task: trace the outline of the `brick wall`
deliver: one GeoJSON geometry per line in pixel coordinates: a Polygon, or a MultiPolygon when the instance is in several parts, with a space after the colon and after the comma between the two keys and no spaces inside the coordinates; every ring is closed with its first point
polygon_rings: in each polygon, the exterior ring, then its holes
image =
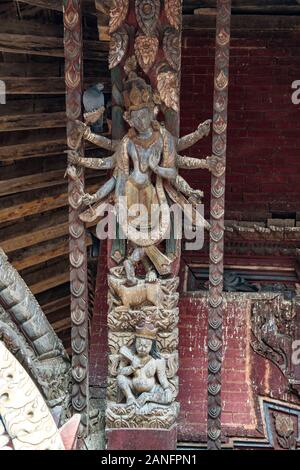
{"type": "MultiPolygon", "coordinates": [[[[207,405],[207,317],[207,302],[205,298],[187,296],[180,299],[180,322],[179,326],[180,334],[179,352],[180,356],[180,368],[179,372],[180,386],[179,400],[181,404],[181,409],[179,423],[179,439],[189,441],[205,441],[206,437],[207,405]]],[[[223,429],[228,436],[256,436],[256,423],[255,404],[251,382],[250,337],[250,301],[245,300],[244,302],[229,301],[227,305],[224,327],[224,365],[222,373],[222,398],[223,402],[222,421],[223,429]]]]}
{"type": "MultiPolygon", "coordinates": [[[[240,38],[235,33],[232,40],[230,72],[227,192],[226,199],[227,219],[264,220],[274,212],[286,211],[296,212],[300,221],[299,199],[300,195],[299,175],[300,167],[300,105],[294,105],[291,100],[292,90],[291,85],[294,80],[300,80],[300,32],[240,32],[240,38]]],[[[214,38],[206,32],[186,32],[183,43],[183,54],[182,61],[183,73],[181,103],[181,134],[189,132],[197,126],[199,122],[212,116],[214,57],[214,38]]],[[[198,171],[191,175],[185,174],[195,187],[205,188],[206,196],[206,208],[209,208],[209,175],[204,171],[198,171]]],[[[205,139],[189,151],[189,155],[206,156],[211,152],[211,139],[205,139]]]]}

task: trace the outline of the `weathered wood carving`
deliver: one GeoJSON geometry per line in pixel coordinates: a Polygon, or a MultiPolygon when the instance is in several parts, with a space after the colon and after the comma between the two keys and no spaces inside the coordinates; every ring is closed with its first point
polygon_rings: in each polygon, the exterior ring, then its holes
{"type": "Polygon", "coordinates": [[[292,301],[285,300],[283,296],[279,294],[272,300],[263,300],[255,302],[252,307],[252,315],[251,319],[252,331],[254,339],[251,344],[254,351],[274,363],[281,371],[287,379],[287,388],[292,392],[298,395],[300,394],[300,377],[297,373],[297,364],[293,364],[293,342],[298,339],[300,328],[300,322],[299,318],[300,304],[298,295],[292,301]]]}
{"type": "MultiPolygon", "coordinates": [[[[159,102],[150,85],[137,74],[137,60],[133,57],[127,60],[125,67],[127,77],[123,85],[123,99],[126,110],[124,116],[130,129],[120,142],[98,141],[99,146],[111,145],[116,151],[111,157],[97,159],[83,158],[74,152],[69,154],[69,162],[83,167],[114,170],[110,179],[95,195],[84,194],[81,201],[86,205],[94,205],[79,216],[84,220],[97,220],[100,216],[99,208],[112,203],[117,211],[116,228],[110,256],[116,265],[110,268],[109,281],[109,346],[110,356],[107,419],[107,427],[170,428],[176,421],[178,410],[176,399],[178,388],[177,370],[178,366],[178,314],[177,271],[175,267],[181,253],[175,238],[175,227],[170,216],[170,207],[174,201],[184,211],[191,210],[192,223],[202,229],[209,226],[196,210],[200,195],[198,190],[193,190],[179,174],[180,168],[204,168],[214,171],[219,161],[214,157],[208,157],[204,160],[179,156],[177,147],[187,148],[209,132],[210,122],[205,122],[191,135],[178,139],[156,120],[159,102]],[[143,210],[138,221],[132,212],[138,203],[143,210]]],[[[84,137],[97,142],[96,138],[84,124],[78,122],[78,126],[84,137]]]]}
{"type": "Polygon", "coordinates": [[[214,98],[213,141],[213,153],[217,156],[219,163],[212,177],[211,190],[211,219],[210,242],[210,290],[209,301],[210,307],[208,323],[208,421],[207,425],[208,441],[208,448],[212,450],[221,449],[221,378],[222,356],[222,328],[224,304],[223,297],[224,228],[225,190],[225,167],[227,132],[227,115],[229,72],[230,21],[231,17],[231,0],[218,0],[217,5],[216,56],[215,63],[214,98]]]}
{"type": "MultiPolygon", "coordinates": [[[[86,411],[88,390],[88,304],[87,261],[84,223],[79,218],[82,192],[84,191],[84,174],[82,170],[74,167],[69,172],[69,186],[68,190],[70,207],[69,216],[70,250],[70,267],[71,308],[72,330],[72,372],[73,380],[72,405],[74,410],[81,413],[86,411]]],[[[82,118],[82,106],[81,102],[82,92],[82,49],[83,45],[82,32],[81,0],[63,0],[65,36],[64,40],[65,48],[66,107],[67,119],[67,134],[68,146],[71,151],[75,150],[83,156],[83,147],[81,143],[81,137],[78,133],[74,120],[82,118]]]]}

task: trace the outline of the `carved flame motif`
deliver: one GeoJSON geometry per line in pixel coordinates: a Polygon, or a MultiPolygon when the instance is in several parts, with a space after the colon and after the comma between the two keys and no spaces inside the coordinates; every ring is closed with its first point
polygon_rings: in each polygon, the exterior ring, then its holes
{"type": "Polygon", "coordinates": [[[172,27],[173,26],[176,30],[180,30],[181,17],[182,4],[182,0],[165,0],[165,9],[168,20],[172,27]]]}
{"type": "Polygon", "coordinates": [[[172,109],[176,112],[179,112],[179,90],[178,77],[174,72],[167,72],[159,73],[157,77],[157,85],[161,100],[164,102],[167,107],[172,109]]]}
{"type": "Polygon", "coordinates": [[[118,0],[114,2],[114,6],[110,11],[110,15],[109,32],[112,33],[116,31],[122,24],[125,20],[127,16],[129,7],[129,0],[118,0]]]}
{"type": "Polygon", "coordinates": [[[160,11],[160,0],[136,0],[135,4],[135,8],[137,20],[139,26],[143,32],[147,35],[151,35],[155,28],[159,17],[160,11]]]}
{"type": "Polygon", "coordinates": [[[171,28],[168,28],[165,33],[163,41],[163,48],[165,56],[168,62],[171,67],[178,71],[180,68],[181,60],[180,40],[180,36],[178,32],[171,28]]]}
{"type": "Polygon", "coordinates": [[[126,53],[128,46],[128,41],[129,41],[127,32],[122,27],[122,29],[112,34],[111,39],[110,45],[109,60],[109,68],[111,69],[115,67],[121,62],[123,58],[126,53]]]}
{"type": "Polygon", "coordinates": [[[149,73],[148,72],[154,63],[157,55],[159,43],[158,39],[156,37],[138,36],[135,41],[135,46],[134,44],[135,52],[136,56],[139,64],[145,73],[149,73]]]}
{"type": "Polygon", "coordinates": [[[223,73],[223,69],[218,76],[215,81],[215,85],[218,90],[221,91],[222,91],[227,87],[228,83],[228,78],[224,72],[223,73]]]}

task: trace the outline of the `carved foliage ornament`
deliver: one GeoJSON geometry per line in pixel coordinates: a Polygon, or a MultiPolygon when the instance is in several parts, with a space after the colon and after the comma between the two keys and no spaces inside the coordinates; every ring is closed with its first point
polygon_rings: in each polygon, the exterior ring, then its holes
{"type": "Polygon", "coordinates": [[[129,5],[129,0],[118,0],[114,2],[114,6],[110,11],[110,15],[109,32],[112,33],[114,32],[122,25],[126,18],[128,13],[129,5]]]}
{"type": "Polygon", "coordinates": [[[173,27],[177,30],[181,29],[180,28],[181,20],[182,0],[165,0],[165,10],[168,20],[172,27],[173,27]]]}
{"type": "Polygon", "coordinates": [[[139,26],[143,32],[147,35],[151,35],[155,29],[159,17],[160,11],[160,0],[136,0],[135,5],[136,15],[139,26]]]}
{"type": "Polygon", "coordinates": [[[165,56],[168,62],[171,67],[178,71],[180,70],[181,61],[180,38],[180,33],[175,30],[169,27],[165,32],[163,43],[163,48],[165,56]]]}
{"type": "Polygon", "coordinates": [[[111,69],[117,66],[122,60],[126,53],[128,47],[128,43],[129,39],[126,30],[122,28],[118,31],[112,34],[110,43],[109,62],[109,68],[111,69]]]}
{"type": "Polygon", "coordinates": [[[157,55],[159,43],[158,39],[156,37],[138,36],[135,41],[135,53],[139,64],[145,73],[149,73],[148,72],[154,63],[157,55]]]}
{"type": "Polygon", "coordinates": [[[175,112],[179,112],[179,87],[178,78],[175,73],[168,71],[170,72],[163,72],[158,74],[157,79],[157,85],[161,100],[167,107],[173,109],[175,112]]]}
{"type": "Polygon", "coordinates": [[[295,448],[295,436],[293,420],[291,416],[285,414],[274,412],[273,415],[275,424],[275,428],[277,433],[277,437],[279,445],[284,449],[288,450],[289,449],[295,448]]]}

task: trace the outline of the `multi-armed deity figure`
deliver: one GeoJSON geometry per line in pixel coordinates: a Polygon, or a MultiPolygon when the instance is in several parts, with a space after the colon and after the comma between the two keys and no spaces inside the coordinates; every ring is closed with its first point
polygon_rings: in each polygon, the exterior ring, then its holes
{"type": "MultiPolygon", "coordinates": [[[[159,98],[145,81],[136,74],[136,61],[134,56],[127,61],[125,68],[128,78],[124,85],[124,103],[126,110],[124,117],[129,126],[129,131],[121,141],[112,141],[102,136],[93,134],[86,124],[76,122],[84,138],[103,148],[113,150],[114,154],[107,158],[82,158],[72,151],[69,155],[69,162],[88,168],[103,170],[108,169],[113,170],[112,176],[94,195],[84,194],[82,200],[85,205],[91,205],[106,200],[113,192],[113,202],[121,214],[123,209],[128,216],[117,220],[129,243],[123,260],[128,285],[136,285],[135,267],[141,260],[145,267],[148,281],[155,282],[157,275],[169,275],[174,256],[168,257],[159,246],[170,232],[170,202],[178,204],[184,212],[189,205],[194,207],[201,202],[202,191],[193,189],[189,185],[178,173],[179,169],[208,169],[213,171],[217,164],[217,159],[213,156],[202,159],[180,156],[178,152],[189,147],[205,136],[209,134],[211,120],[206,121],[193,133],[180,139],[174,138],[163,125],[156,120],[159,110],[159,98]],[[135,205],[141,206],[144,216],[140,214],[137,221],[136,212],[132,215],[135,205]],[[159,208],[159,216],[153,208],[159,208]]],[[[209,226],[202,218],[193,217],[193,223],[209,226]]]]}
{"type": "MultiPolygon", "coordinates": [[[[99,207],[111,202],[115,209],[117,224],[110,256],[117,265],[110,269],[108,284],[109,311],[108,315],[110,362],[109,368],[107,422],[108,428],[125,427],[141,427],[168,428],[175,423],[179,405],[175,402],[178,391],[178,354],[177,350],[178,340],[178,284],[177,271],[180,254],[180,240],[176,239],[176,232],[171,214],[171,205],[176,204],[183,212],[187,211],[192,225],[209,228],[209,224],[198,214],[197,209],[203,195],[202,191],[193,189],[179,174],[180,169],[199,169],[218,170],[218,159],[213,156],[202,159],[180,156],[179,152],[191,146],[203,137],[209,135],[211,120],[205,121],[193,134],[177,139],[157,119],[160,110],[158,97],[144,79],[137,75],[135,56],[126,61],[125,70],[127,77],[123,87],[124,117],[130,128],[121,141],[112,141],[102,136],[94,134],[86,124],[76,122],[83,137],[101,147],[114,152],[109,158],[83,158],[75,152],[69,152],[69,163],[93,169],[112,170],[112,176],[94,195],[82,193],[82,204],[90,207],[81,214],[82,220],[96,221],[99,217],[99,207]]],[[[70,166],[68,174],[77,171],[70,166]]]]}

